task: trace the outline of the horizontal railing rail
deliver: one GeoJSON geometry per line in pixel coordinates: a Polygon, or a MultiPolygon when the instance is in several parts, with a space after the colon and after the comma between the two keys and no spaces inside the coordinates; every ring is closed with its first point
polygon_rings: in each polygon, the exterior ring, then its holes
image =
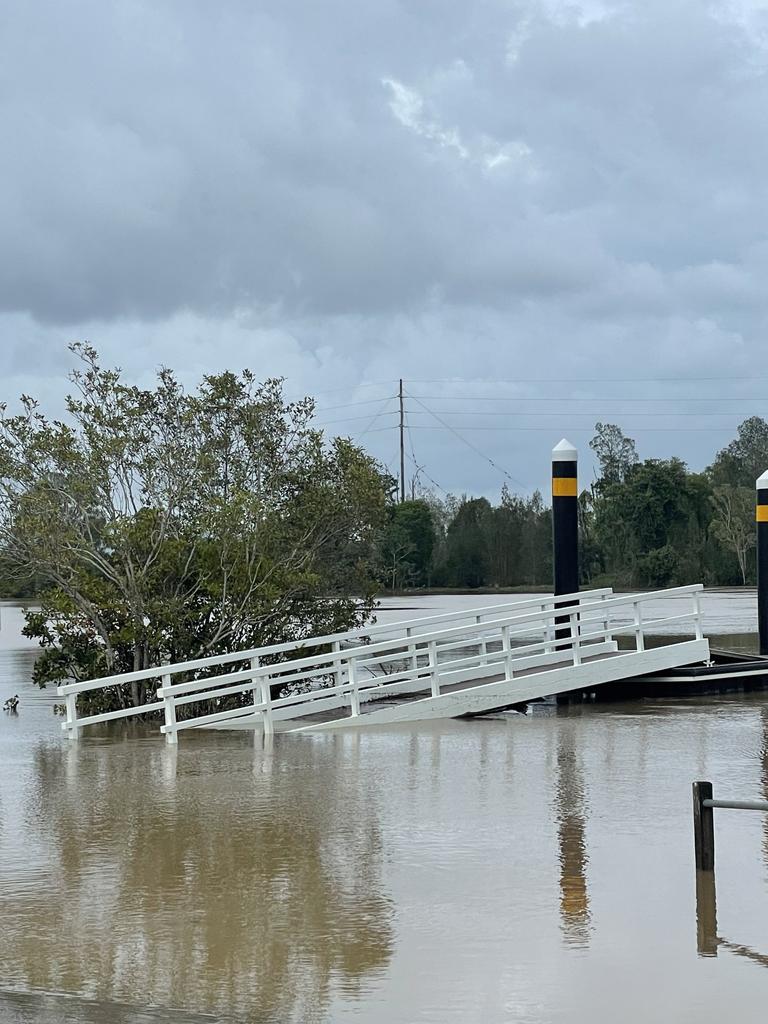
{"type": "Polygon", "coordinates": [[[612,588],[597,588],[593,590],[557,596],[544,595],[540,597],[429,616],[361,627],[347,631],[315,636],[221,655],[214,655],[186,661],[65,684],[58,688],[59,695],[74,694],[120,685],[151,680],[167,674],[176,674],[244,661],[256,657],[261,658],[355,640],[363,640],[381,634],[404,635],[435,623],[456,620],[468,620],[523,607],[536,607],[561,606],[575,599],[613,594],[612,588]]]}
{"type": "MultiPolygon", "coordinates": [[[[673,588],[660,594],[636,594],[583,602],[574,606],[486,621],[474,626],[470,634],[460,626],[402,639],[399,644],[387,641],[365,647],[251,669],[238,684],[210,690],[211,679],[196,680],[158,689],[159,698],[188,702],[206,701],[249,691],[260,681],[262,695],[276,685],[306,682],[319,673],[335,678],[346,668],[345,681],[301,694],[254,701],[253,705],[206,713],[195,718],[160,728],[167,735],[183,730],[261,713],[267,730],[278,712],[293,707],[298,715],[312,714],[321,704],[323,710],[341,707],[348,696],[351,716],[360,715],[360,702],[403,690],[401,683],[409,684],[414,690],[425,689],[435,696],[440,694],[440,678],[463,668],[503,668],[509,679],[526,655],[562,657],[563,651],[571,650],[574,664],[591,655],[590,646],[610,638],[612,628],[606,617],[614,607],[629,606],[635,609],[658,597],[688,596],[694,599],[690,613],[654,620],[660,622],[695,619],[697,638],[702,636],[698,598],[701,586],[673,588]],[[393,661],[410,662],[410,667],[394,674],[359,680],[359,669],[393,661]],[[545,625],[547,636],[540,642],[511,646],[511,637],[529,632],[531,624],[545,625]],[[458,658],[438,660],[440,652],[484,646],[486,651],[458,658]],[[554,639],[554,624],[561,622],[567,610],[571,636],[554,639]],[[497,652],[487,649],[491,637],[500,644],[497,652]],[[586,628],[600,623],[600,628],[586,628]]],[[[642,650],[642,624],[639,637],[642,650]]]]}
{"type": "Polygon", "coordinates": [[[580,594],[548,595],[466,610],[461,610],[388,623],[375,624],[346,631],[314,636],[253,649],[203,657],[175,663],[64,684],[58,687],[58,695],[65,698],[66,719],[61,728],[69,731],[110,720],[110,716],[118,719],[161,710],[157,702],[80,718],[77,715],[76,698],[78,694],[171,676],[202,671],[220,665],[228,665],[314,649],[319,647],[348,644],[356,640],[362,642],[379,635],[410,635],[432,624],[451,621],[482,622],[484,617],[493,614],[500,614],[509,609],[555,606],[581,596],[600,597],[612,594],[611,588],[597,588],[580,594]]]}
{"type": "Polygon", "coordinates": [[[585,658],[615,650],[614,632],[634,632],[637,650],[643,650],[647,627],[693,619],[697,638],[703,637],[699,599],[701,584],[658,592],[615,595],[607,588],[577,594],[550,596],[391,623],[324,637],[198,660],[62,686],[59,691],[67,699],[67,719],[62,727],[73,732],[92,724],[147,711],[163,711],[164,721],[161,730],[171,742],[179,731],[242,717],[260,718],[266,731],[273,729],[274,721],[348,706],[350,715],[360,715],[360,704],[386,695],[411,694],[439,695],[441,684],[500,673],[510,679],[516,671],[569,659],[577,666],[585,658]],[[136,680],[160,679],[155,701],[135,709],[78,717],[75,704],[77,693],[136,680]],[[692,600],[690,612],[643,620],[643,607],[649,602],[668,597],[686,597],[692,600]],[[198,713],[177,722],[175,709],[197,703],[208,705],[198,713]],[[221,701],[253,692],[251,701],[222,709],[221,701]],[[611,622],[616,610],[630,608],[630,622],[611,622]],[[212,675],[195,677],[193,673],[221,666],[234,668],[212,675]],[[263,658],[288,653],[294,657],[263,663],[263,658]],[[330,639],[331,650],[297,656],[314,647],[327,647],[330,639]],[[283,693],[286,686],[299,688],[301,692],[283,693]]]}
{"type": "Polygon", "coordinates": [[[704,807],[728,809],[750,810],[768,812],[768,801],[748,801],[726,800],[703,800],[704,807]]]}
{"type": "Polygon", "coordinates": [[[692,783],[695,863],[698,871],[713,871],[715,860],[714,809],[726,809],[768,812],[768,800],[726,800],[714,798],[712,783],[708,781],[699,781],[692,783]]]}
{"type": "Polygon", "coordinates": [[[692,783],[694,840],[694,853],[696,872],[696,895],[697,949],[701,956],[717,956],[718,948],[722,947],[768,967],[768,956],[759,953],[743,945],[730,942],[718,934],[715,870],[715,847],[714,810],[718,809],[768,812],[768,800],[714,799],[712,782],[706,781],[692,783]]]}

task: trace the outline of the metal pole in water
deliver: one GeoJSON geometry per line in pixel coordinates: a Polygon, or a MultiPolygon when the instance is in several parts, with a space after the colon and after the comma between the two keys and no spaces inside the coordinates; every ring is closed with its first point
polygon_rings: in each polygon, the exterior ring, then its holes
{"type": "Polygon", "coordinates": [[[705,806],[705,801],[711,801],[713,797],[712,783],[704,780],[692,783],[694,834],[695,862],[697,871],[714,871],[715,861],[714,828],[714,820],[712,806],[705,806]]]}
{"type": "MultiPolygon", "coordinates": [[[[577,449],[564,438],[552,450],[552,502],[554,596],[579,591],[578,536],[578,512],[577,449]]],[[[568,629],[556,631],[556,638],[566,637],[568,629]]],[[[568,622],[567,617],[555,621],[568,622]]]]}
{"type": "Polygon", "coordinates": [[[757,588],[758,610],[759,654],[768,656],[768,470],[756,480],[756,519],[757,541],[757,588]]]}

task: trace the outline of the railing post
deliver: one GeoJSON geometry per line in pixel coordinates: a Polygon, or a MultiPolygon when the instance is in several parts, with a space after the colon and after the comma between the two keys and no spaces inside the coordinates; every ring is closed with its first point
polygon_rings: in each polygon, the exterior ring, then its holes
{"type": "MultiPolygon", "coordinates": [[[[416,680],[418,672],[418,661],[417,644],[409,643],[408,648],[413,676],[416,680]]],[[[410,640],[412,636],[412,628],[406,628],[406,638],[410,640]]]]}
{"type": "Polygon", "coordinates": [[[261,695],[261,702],[265,705],[263,713],[263,726],[265,735],[274,733],[274,726],[272,710],[271,677],[267,675],[262,677],[260,685],[261,695]]]}
{"type": "MultiPolygon", "coordinates": [[[[609,631],[609,612],[604,609],[604,615],[602,619],[604,638],[606,642],[612,639],[612,637],[609,631]]],[[[600,594],[601,603],[605,602],[607,598],[606,594],[600,594]]]]}
{"type": "Polygon", "coordinates": [[[435,640],[428,643],[428,654],[430,671],[431,693],[432,698],[440,695],[439,677],[437,663],[437,649],[435,640]]]}
{"type": "MultiPolygon", "coordinates": [[[[479,665],[486,665],[488,661],[487,652],[487,635],[482,632],[479,647],[479,665]]],[[[475,624],[479,626],[482,622],[482,615],[475,615],[475,624]]]]}
{"type": "Polygon", "coordinates": [[[636,644],[636,650],[639,652],[645,650],[644,643],[644,639],[642,621],[642,611],[640,602],[634,600],[633,604],[634,616],[634,628],[636,644]]]}
{"type": "Polygon", "coordinates": [[[354,658],[350,658],[348,664],[348,674],[350,686],[350,706],[351,716],[355,717],[360,715],[360,706],[358,686],[356,672],[356,663],[354,658]]]}
{"type": "Polygon", "coordinates": [[[693,602],[696,640],[701,640],[704,638],[701,605],[701,595],[699,591],[693,593],[693,602]]]}
{"type": "MultiPolygon", "coordinates": [[[[334,660],[334,669],[333,673],[335,681],[335,685],[339,687],[343,684],[343,671],[340,660],[334,660]]],[[[341,651],[340,641],[333,641],[331,648],[333,654],[337,654],[341,651]]]]}
{"type": "Polygon", "coordinates": [[[66,694],[65,698],[66,714],[66,724],[67,730],[71,738],[78,739],[79,735],[77,724],[76,694],[66,694]]]}
{"type": "Polygon", "coordinates": [[[504,652],[505,678],[509,680],[513,679],[512,656],[510,633],[510,627],[507,625],[502,627],[501,632],[502,651],[504,652]]]}
{"type": "Polygon", "coordinates": [[[544,654],[548,654],[552,653],[553,649],[552,643],[554,631],[552,621],[547,616],[547,603],[543,601],[540,607],[544,622],[544,639],[545,643],[544,650],[544,654]]]}
{"type": "Polygon", "coordinates": [[[573,664],[578,667],[581,663],[580,640],[578,618],[578,612],[573,612],[568,615],[570,626],[570,635],[572,643],[573,664]]]}
{"type": "MultiPolygon", "coordinates": [[[[178,740],[176,725],[175,700],[173,695],[169,694],[163,697],[165,724],[165,730],[166,742],[170,744],[176,744],[178,740]]],[[[162,676],[161,683],[163,690],[171,686],[171,676],[168,674],[162,676]]]]}
{"type": "Polygon", "coordinates": [[[715,862],[714,827],[714,819],[713,808],[705,806],[705,801],[713,799],[713,790],[711,782],[699,781],[692,784],[695,858],[696,870],[701,871],[714,871],[715,862]]]}
{"type": "MultiPolygon", "coordinates": [[[[254,706],[261,703],[261,699],[260,688],[258,684],[255,684],[252,693],[254,706]]],[[[260,666],[260,658],[257,656],[250,659],[250,669],[256,671],[260,666]]]]}

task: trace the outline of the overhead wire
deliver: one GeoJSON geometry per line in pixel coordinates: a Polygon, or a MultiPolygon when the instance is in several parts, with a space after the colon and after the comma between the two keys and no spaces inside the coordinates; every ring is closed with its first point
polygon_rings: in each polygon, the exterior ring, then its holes
{"type": "Polygon", "coordinates": [[[391,413],[386,413],[384,406],[387,403],[394,400],[396,396],[388,396],[384,401],[382,408],[378,410],[370,421],[368,425],[358,436],[361,437],[368,433],[381,415],[390,414],[388,415],[394,414],[394,409],[391,413]]]}
{"type": "MultiPolygon", "coordinates": [[[[623,429],[638,433],[658,432],[667,433],[672,429],[678,432],[715,432],[720,433],[724,430],[722,426],[702,427],[688,427],[682,426],[657,428],[652,427],[625,425],[623,429]]],[[[490,426],[484,427],[462,426],[462,431],[502,431],[506,432],[523,431],[546,432],[550,434],[557,429],[553,426],[534,427],[522,426],[490,426]]],[[[593,433],[593,428],[584,426],[568,425],[561,421],[557,426],[570,432],[578,432],[588,434],[593,433]]],[[[441,428],[429,426],[414,426],[413,430],[435,430],[441,428]]],[[[443,424],[454,433],[460,437],[457,431],[447,425],[443,424]]]]}
{"type": "MultiPolygon", "coordinates": [[[[626,414],[622,410],[581,411],[573,410],[558,411],[554,410],[536,412],[530,411],[513,412],[505,411],[489,411],[481,410],[477,411],[461,410],[437,410],[453,416],[488,416],[501,417],[520,416],[541,418],[546,417],[557,417],[562,420],[564,416],[577,417],[584,417],[593,419],[597,416],[613,416],[620,417],[626,414]]],[[[630,413],[636,417],[673,417],[677,416],[700,417],[737,417],[742,414],[735,411],[726,412],[690,411],[675,412],[662,410],[648,411],[640,410],[630,413]]],[[[417,411],[413,415],[427,415],[417,411]]]]}
{"type": "Polygon", "coordinates": [[[417,475],[421,473],[436,487],[445,494],[449,494],[440,484],[435,481],[427,471],[425,466],[421,465],[417,462],[411,428],[408,416],[411,411],[407,409],[404,418],[404,422],[408,435],[411,452],[410,457],[417,475]]]}
{"type": "Polygon", "coordinates": [[[439,423],[453,434],[467,446],[499,472],[516,485],[525,489],[525,485],[515,478],[507,471],[460,434],[460,433],[434,413],[421,401],[408,393],[408,397],[412,398],[439,423]]]}
{"type": "Polygon", "coordinates": [[[460,377],[448,378],[411,378],[405,383],[444,383],[468,385],[479,384],[497,384],[542,383],[546,384],[563,383],[574,385],[581,383],[672,383],[724,382],[768,381],[768,377],[751,376],[718,376],[652,377],[569,377],[565,378],[547,377],[517,377],[513,379],[497,378],[464,378],[460,377]]]}

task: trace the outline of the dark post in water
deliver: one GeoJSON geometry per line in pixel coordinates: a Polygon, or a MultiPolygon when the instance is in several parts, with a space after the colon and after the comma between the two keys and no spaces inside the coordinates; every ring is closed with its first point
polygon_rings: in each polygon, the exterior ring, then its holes
{"type": "Polygon", "coordinates": [[[714,871],[715,861],[714,830],[714,821],[713,810],[711,806],[706,806],[705,801],[713,800],[713,788],[711,782],[705,781],[693,782],[692,791],[693,803],[695,865],[697,871],[714,871]]]}
{"type": "Polygon", "coordinates": [[[768,656],[768,470],[758,478],[756,485],[756,519],[757,541],[757,586],[758,610],[759,654],[768,656]]]}
{"type": "Polygon", "coordinates": [[[564,438],[552,451],[552,493],[554,592],[555,596],[579,591],[578,545],[578,513],[577,450],[564,438]]]}
{"type": "MultiPolygon", "coordinates": [[[[576,593],[579,587],[578,543],[578,511],[577,450],[564,438],[554,448],[552,454],[552,506],[554,595],[576,593]]],[[[569,628],[557,628],[555,634],[557,639],[567,638],[570,634],[569,628]]],[[[555,620],[558,626],[568,623],[568,618],[564,616],[555,620]]]]}

